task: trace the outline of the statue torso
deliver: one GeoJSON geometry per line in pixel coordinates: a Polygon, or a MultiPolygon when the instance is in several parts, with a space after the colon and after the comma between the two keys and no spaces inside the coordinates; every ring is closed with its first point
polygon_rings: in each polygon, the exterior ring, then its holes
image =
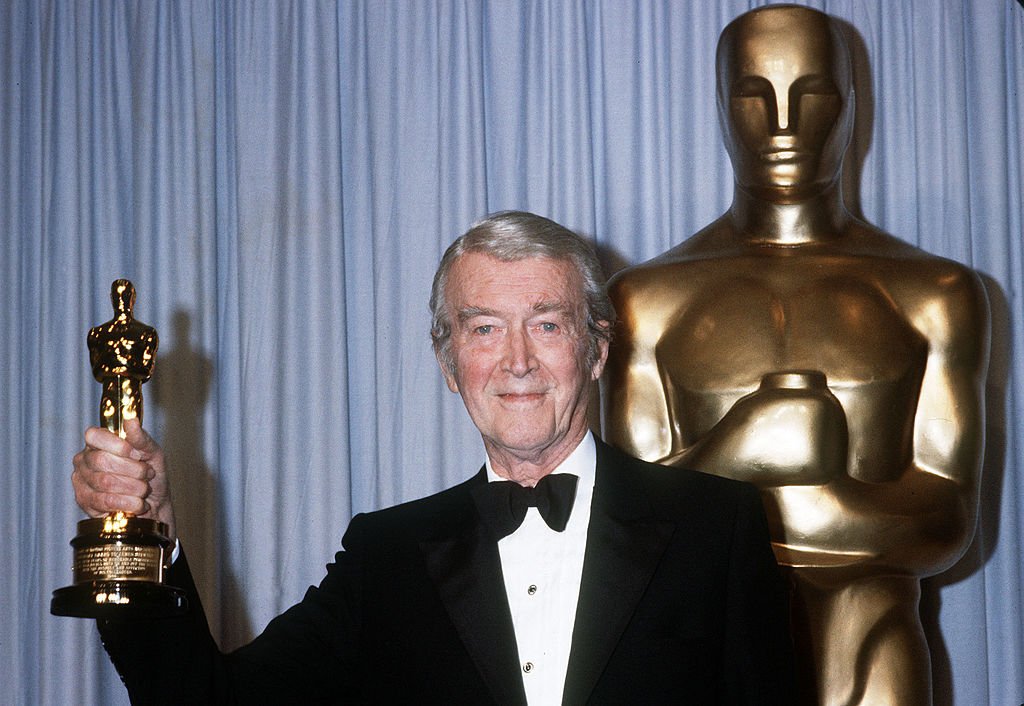
{"type": "Polygon", "coordinates": [[[884,235],[879,242],[785,247],[716,248],[697,237],[651,262],[623,273],[612,294],[623,317],[623,334],[652,349],[680,445],[689,446],[714,426],[738,399],[755,391],[765,373],[796,370],[824,372],[829,389],[846,412],[849,437],[848,475],[866,481],[892,480],[904,469],[911,456],[914,416],[929,346],[917,326],[947,262],[927,255],[884,235]],[[621,301],[625,291],[632,302],[621,301]]]}

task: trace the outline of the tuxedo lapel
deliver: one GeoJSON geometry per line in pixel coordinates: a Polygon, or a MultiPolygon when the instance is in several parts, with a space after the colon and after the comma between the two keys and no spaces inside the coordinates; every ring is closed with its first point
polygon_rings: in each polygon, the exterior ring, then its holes
{"type": "MultiPolygon", "coordinates": [[[[461,639],[497,703],[504,704],[526,704],[519,668],[514,629],[508,605],[496,541],[479,518],[468,491],[461,511],[462,520],[434,538],[422,541],[421,546],[429,572],[461,639]]],[[[475,481],[487,482],[481,473],[475,481]]]]}
{"type": "Polygon", "coordinates": [[[653,516],[648,502],[637,482],[630,482],[628,469],[618,467],[631,461],[598,440],[597,474],[582,577],[563,703],[585,703],[596,684],[653,574],[674,530],[673,523],[659,520],[653,516]]]}

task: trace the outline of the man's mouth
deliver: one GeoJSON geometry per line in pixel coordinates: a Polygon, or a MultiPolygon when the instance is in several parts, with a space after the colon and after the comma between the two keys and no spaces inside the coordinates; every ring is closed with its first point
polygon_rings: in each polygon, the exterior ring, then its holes
{"type": "Polygon", "coordinates": [[[509,402],[526,402],[542,399],[546,393],[543,391],[531,391],[529,392],[504,392],[497,395],[501,400],[509,402]]]}

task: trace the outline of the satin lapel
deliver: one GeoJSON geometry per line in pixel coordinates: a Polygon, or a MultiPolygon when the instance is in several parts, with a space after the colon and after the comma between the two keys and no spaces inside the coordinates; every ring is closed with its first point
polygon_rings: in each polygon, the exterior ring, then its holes
{"type": "Polygon", "coordinates": [[[674,524],[652,517],[651,509],[642,489],[628,479],[628,469],[614,466],[629,460],[598,441],[597,476],[571,651],[563,699],[563,703],[585,703],[593,690],[654,572],[674,530],[674,524]]]}
{"type": "Polygon", "coordinates": [[[466,492],[464,516],[468,519],[447,535],[420,542],[429,572],[437,587],[449,615],[470,655],[498,704],[526,704],[519,668],[515,636],[504,585],[497,544],[480,521],[470,497],[466,492]]]}

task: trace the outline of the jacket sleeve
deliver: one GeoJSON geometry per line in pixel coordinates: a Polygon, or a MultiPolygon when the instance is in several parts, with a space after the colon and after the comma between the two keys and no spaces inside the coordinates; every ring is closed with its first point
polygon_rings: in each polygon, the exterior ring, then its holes
{"type": "Polygon", "coordinates": [[[764,509],[757,490],[752,486],[744,485],[737,505],[731,551],[726,612],[726,638],[724,648],[721,692],[725,695],[725,703],[789,705],[794,702],[795,684],[794,653],[789,628],[789,604],[788,591],[773,554],[764,509]]]}
{"type": "Polygon", "coordinates": [[[189,607],[183,616],[168,619],[97,620],[103,644],[127,688],[133,704],[333,703],[359,692],[358,668],[359,608],[361,602],[359,549],[360,523],[356,517],[344,541],[351,550],[339,552],[319,587],[310,587],[302,601],[272,620],[254,641],[229,654],[222,653],[213,638],[184,551],[171,568],[166,581],[185,590],[189,607]]]}

